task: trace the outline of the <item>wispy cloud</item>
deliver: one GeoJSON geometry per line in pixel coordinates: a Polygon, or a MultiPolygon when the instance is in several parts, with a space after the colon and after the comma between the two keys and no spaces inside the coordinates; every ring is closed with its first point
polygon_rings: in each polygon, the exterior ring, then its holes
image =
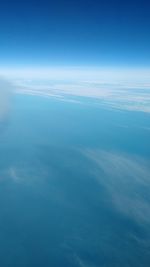
{"type": "Polygon", "coordinates": [[[104,185],[107,191],[111,197],[112,202],[119,211],[127,216],[129,216],[133,219],[140,223],[144,222],[150,224],[150,199],[149,195],[150,187],[150,162],[138,157],[115,152],[104,151],[98,150],[90,150],[90,149],[83,152],[86,157],[91,160],[92,165],[91,166],[91,171],[92,173],[99,183],[104,185]]]}
{"type": "Polygon", "coordinates": [[[35,69],[26,69],[14,70],[10,69],[4,70],[0,70],[0,73],[12,79],[15,84],[16,93],[21,94],[36,95],[44,97],[48,97],[57,99],[60,101],[68,101],[76,103],[85,103],[85,98],[92,102],[96,101],[96,104],[103,105],[108,108],[115,109],[150,113],[150,69],[113,69],[103,68],[105,69],[91,68],[65,67],[63,68],[35,69]]]}
{"type": "Polygon", "coordinates": [[[79,267],[99,267],[97,265],[89,263],[90,262],[84,261],[80,258],[82,257],[79,257],[75,252],[73,255],[74,261],[77,265],[79,267]]]}
{"type": "Polygon", "coordinates": [[[103,105],[107,107],[112,109],[116,109],[132,111],[139,111],[143,112],[150,113],[150,85],[145,84],[143,83],[139,84],[122,82],[117,83],[83,82],[60,82],[54,81],[56,82],[47,82],[47,84],[40,84],[40,85],[36,82],[29,83],[23,82],[19,85],[19,83],[16,87],[16,92],[20,94],[25,94],[42,96],[55,98],[62,101],[69,101],[84,102],[85,98],[91,101],[96,101],[96,104],[103,105]]]}

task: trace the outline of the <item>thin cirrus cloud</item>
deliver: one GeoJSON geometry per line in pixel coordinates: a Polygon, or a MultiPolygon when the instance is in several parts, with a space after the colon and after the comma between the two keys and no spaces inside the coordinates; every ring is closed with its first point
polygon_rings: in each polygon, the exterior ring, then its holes
{"type": "Polygon", "coordinates": [[[85,103],[83,99],[87,98],[92,101],[96,101],[96,104],[103,105],[107,107],[112,109],[116,109],[132,111],[139,111],[143,112],[150,113],[150,87],[148,84],[144,84],[123,82],[116,83],[112,82],[113,83],[97,82],[68,82],[68,83],[56,81],[52,83],[48,81],[46,85],[44,83],[39,85],[38,82],[30,82],[22,81],[24,82],[19,81],[18,85],[16,87],[16,93],[21,94],[36,95],[46,97],[56,98],[60,101],[68,101],[78,103],[85,103]]]}
{"type": "Polygon", "coordinates": [[[105,186],[106,190],[110,196],[112,202],[118,211],[131,218],[135,220],[140,224],[143,223],[150,225],[150,218],[149,197],[150,183],[150,179],[149,172],[150,174],[149,162],[140,157],[134,156],[113,151],[107,151],[99,150],[87,149],[81,152],[91,161],[91,171],[99,183],[105,186]]]}
{"type": "Polygon", "coordinates": [[[148,69],[102,68],[76,67],[66,67],[58,68],[46,68],[40,69],[36,68],[4,69],[0,69],[0,73],[8,79],[12,80],[15,86],[16,93],[42,96],[55,98],[61,101],[68,101],[76,103],[83,103],[85,98],[85,97],[96,101],[97,104],[102,104],[112,109],[118,109],[132,111],[140,111],[150,113],[150,70],[148,69]]]}

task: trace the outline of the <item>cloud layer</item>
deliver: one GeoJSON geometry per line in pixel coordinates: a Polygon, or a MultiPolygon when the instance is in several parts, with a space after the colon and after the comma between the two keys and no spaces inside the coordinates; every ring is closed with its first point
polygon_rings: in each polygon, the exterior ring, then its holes
{"type": "MultiPolygon", "coordinates": [[[[16,89],[16,93],[35,95],[55,98],[61,101],[68,101],[78,103],[85,103],[85,98],[96,102],[96,104],[104,105],[109,108],[132,111],[140,111],[150,113],[150,69],[109,68],[99,68],[77,67],[57,67],[53,68],[40,69],[36,68],[12,69],[0,69],[0,74],[14,81],[16,89]]],[[[0,86],[1,88],[11,86],[3,85],[4,81],[1,81],[0,86]]],[[[3,101],[4,105],[8,105],[3,101]]],[[[1,99],[4,96],[0,96],[1,99]]]]}
{"type": "Polygon", "coordinates": [[[150,113],[150,84],[144,83],[138,83],[124,82],[114,83],[92,82],[60,82],[56,81],[44,83],[34,82],[35,81],[30,82],[20,81],[17,86],[18,88],[15,93],[23,94],[36,95],[46,97],[50,97],[55,98],[61,101],[72,101],[80,103],[85,103],[85,99],[91,101],[92,104],[95,101],[97,105],[103,105],[107,107],[112,109],[116,109],[132,111],[139,111],[143,112],[150,113]]]}

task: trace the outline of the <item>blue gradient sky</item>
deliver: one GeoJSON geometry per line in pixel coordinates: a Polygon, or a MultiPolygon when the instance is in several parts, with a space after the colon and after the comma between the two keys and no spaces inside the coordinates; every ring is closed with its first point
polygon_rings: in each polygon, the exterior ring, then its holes
{"type": "Polygon", "coordinates": [[[35,67],[48,66],[106,66],[116,67],[120,66],[131,67],[150,67],[150,15],[149,17],[150,3],[148,0],[128,0],[124,1],[118,0],[101,0],[97,1],[87,0],[61,0],[50,1],[42,0],[30,0],[22,1],[2,0],[0,4],[0,67],[31,66],[35,67]]]}

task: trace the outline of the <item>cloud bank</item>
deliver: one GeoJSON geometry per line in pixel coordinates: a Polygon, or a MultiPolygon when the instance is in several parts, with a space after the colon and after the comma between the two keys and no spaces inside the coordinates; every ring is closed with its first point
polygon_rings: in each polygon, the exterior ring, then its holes
{"type": "Polygon", "coordinates": [[[63,67],[61,68],[56,68],[38,69],[34,68],[24,69],[0,69],[0,73],[12,80],[15,85],[17,94],[37,95],[38,96],[55,98],[61,101],[68,101],[76,103],[85,103],[85,98],[93,103],[96,102],[96,104],[103,105],[107,108],[132,111],[138,111],[148,113],[150,113],[150,69],[134,69],[96,68],[63,67]]]}
{"type": "Polygon", "coordinates": [[[148,113],[150,113],[150,84],[144,83],[119,82],[119,83],[113,82],[109,83],[99,82],[69,82],[47,81],[47,83],[40,83],[34,80],[29,82],[24,81],[20,81],[17,86],[16,93],[20,94],[35,95],[39,96],[55,98],[61,101],[65,101],[85,103],[85,99],[89,99],[92,103],[96,102],[96,104],[103,105],[108,108],[132,111],[138,111],[148,113]]]}

